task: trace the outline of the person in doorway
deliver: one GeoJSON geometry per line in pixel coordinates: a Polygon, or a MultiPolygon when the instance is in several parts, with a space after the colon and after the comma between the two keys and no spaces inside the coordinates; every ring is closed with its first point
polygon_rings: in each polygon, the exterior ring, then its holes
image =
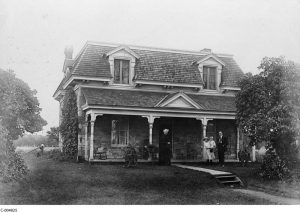
{"type": "Polygon", "coordinates": [[[171,141],[169,133],[169,129],[164,129],[163,132],[161,139],[163,140],[159,143],[163,145],[159,147],[160,151],[159,160],[159,164],[162,165],[170,165],[171,163],[171,141]]]}
{"type": "Polygon", "coordinates": [[[224,166],[224,155],[227,150],[227,146],[228,142],[226,137],[224,137],[222,131],[218,132],[219,136],[217,140],[217,147],[218,151],[219,163],[220,165],[224,166]]]}

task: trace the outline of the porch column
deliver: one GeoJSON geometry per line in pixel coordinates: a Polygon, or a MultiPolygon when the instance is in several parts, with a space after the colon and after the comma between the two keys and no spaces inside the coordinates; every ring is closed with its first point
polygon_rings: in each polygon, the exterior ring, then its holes
{"type": "Polygon", "coordinates": [[[89,160],[93,160],[94,158],[94,125],[95,121],[94,120],[92,121],[91,119],[90,123],[91,127],[90,143],[90,155],[89,160]]]}
{"type": "Polygon", "coordinates": [[[85,160],[88,160],[88,122],[86,122],[84,126],[85,130],[85,160]]]}
{"type": "MultiPolygon", "coordinates": [[[[202,124],[202,128],[203,132],[202,135],[203,133],[203,138],[206,137],[206,133],[207,125],[208,121],[213,120],[212,118],[202,117],[204,118],[198,117],[195,119],[200,120],[201,120],[202,124]]],[[[203,143],[202,148],[203,146],[202,150],[203,158],[204,160],[205,150],[204,145],[204,141],[202,141],[203,143]]]]}
{"type": "Polygon", "coordinates": [[[153,126],[155,118],[159,118],[161,117],[150,115],[148,116],[141,116],[146,118],[148,119],[149,127],[149,144],[152,145],[153,141],[152,143],[153,139],[152,136],[153,126]]]}
{"type": "Polygon", "coordinates": [[[91,128],[90,143],[90,156],[89,160],[93,160],[94,158],[94,126],[97,116],[102,116],[103,114],[92,113],[91,116],[91,122],[90,120],[91,128]]]}
{"type": "Polygon", "coordinates": [[[238,154],[240,150],[239,144],[240,136],[239,130],[240,130],[238,126],[237,128],[237,147],[236,154],[236,158],[239,159],[238,154]]]}

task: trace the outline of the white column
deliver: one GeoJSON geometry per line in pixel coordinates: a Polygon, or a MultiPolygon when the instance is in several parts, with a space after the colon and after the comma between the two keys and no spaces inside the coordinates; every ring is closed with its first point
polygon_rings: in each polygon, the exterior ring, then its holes
{"type": "MultiPolygon", "coordinates": [[[[202,128],[203,132],[202,135],[203,133],[203,138],[206,137],[206,133],[207,125],[208,121],[213,120],[212,118],[202,117],[204,118],[198,117],[195,119],[200,120],[201,120],[202,124],[202,128]]],[[[205,151],[204,144],[204,140],[201,142],[203,142],[202,145],[203,149],[202,150],[203,158],[204,160],[205,151]]]]}
{"type": "Polygon", "coordinates": [[[93,160],[94,158],[94,123],[96,122],[91,120],[90,122],[91,128],[90,143],[90,156],[89,160],[93,160]]]}
{"type": "MultiPolygon", "coordinates": [[[[152,136],[153,132],[153,126],[155,118],[159,118],[159,117],[151,115],[147,116],[141,116],[146,118],[148,119],[149,129],[149,144],[152,145],[153,143],[153,134],[152,136]]],[[[152,160],[152,156],[150,153],[148,160],[152,160]]]]}
{"type": "Polygon", "coordinates": [[[104,114],[92,113],[91,114],[91,118],[90,122],[91,126],[90,144],[90,157],[89,159],[90,161],[94,159],[94,127],[97,116],[101,116],[104,114]]]}
{"type": "Polygon", "coordinates": [[[153,141],[152,130],[153,132],[153,126],[155,118],[160,118],[157,116],[150,115],[148,116],[141,116],[146,118],[148,119],[149,129],[149,144],[152,145],[153,141]]]}
{"type": "Polygon", "coordinates": [[[88,160],[88,124],[86,121],[85,125],[84,129],[85,127],[85,160],[88,160]]]}
{"type": "Polygon", "coordinates": [[[238,154],[240,150],[239,144],[240,136],[239,130],[240,130],[238,126],[237,129],[237,144],[236,157],[238,160],[238,154]]]}
{"type": "Polygon", "coordinates": [[[255,157],[256,153],[256,150],[255,152],[256,146],[254,146],[256,145],[252,146],[252,162],[255,162],[256,160],[256,155],[255,157]]]}

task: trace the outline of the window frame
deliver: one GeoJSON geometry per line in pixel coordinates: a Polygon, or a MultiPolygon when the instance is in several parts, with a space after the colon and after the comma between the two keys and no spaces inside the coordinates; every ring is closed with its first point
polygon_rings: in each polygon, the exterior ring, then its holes
{"type": "Polygon", "coordinates": [[[209,90],[214,91],[218,90],[217,81],[217,73],[218,75],[217,71],[218,67],[216,66],[204,65],[203,68],[203,73],[202,77],[204,85],[203,84],[203,89],[205,90],[209,90]],[[209,86],[210,74],[210,70],[213,69],[214,69],[215,73],[215,87],[214,89],[210,89],[209,86]],[[208,88],[205,88],[204,72],[205,68],[207,68],[208,72],[207,70],[206,83],[207,84],[206,87],[208,88]]]}
{"type": "Polygon", "coordinates": [[[130,81],[131,73],[131,59],[129,58],[123,58],[115,57],[113,60],[113,80],[112,80],[114,85],[118,85],[127,86],[131,84],[131,79],[130,81]],[[120,82],[122,81],[123,72],[122,71],[123,61],[128,61],[128,83],[124,83],[120,82]],[[117,60],[121,61],[120,62],[119,76],[120,78],[119,82],[115,82],[115,69],[116,71],[115,62],[117,60]]]}
{"type": "MultiPolygon", "coordinates": [[[[112,118],[111,121],[111,147],[123,147],[128,146],[129,142],[129,117],[119,117],[121,118],[117,117],[119,118],[112,118]],[[113,132],[114,132],[112,127],[113,123],[113,121],[123,121],[125,122],[127,126],[125,126],[126,130],[115,130],[115,132],[118,132],[124,131],[128,134],[126,136],[126,141],[128,141],[124,144],[119,144],[113,143],[113,132]]],[[[120,135],[119,133],[117,134],[120,135]]]]}

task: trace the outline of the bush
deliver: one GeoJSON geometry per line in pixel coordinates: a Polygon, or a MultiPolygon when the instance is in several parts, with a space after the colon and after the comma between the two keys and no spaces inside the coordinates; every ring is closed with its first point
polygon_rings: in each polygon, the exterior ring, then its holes
{"type": "Polygon", "coordinates": [[[289,178],[291,175],[290,176],[290,171],[285,160],[282,160],[276,153],[276,152],[271,149],[267,151],[260,168],[258,173],[262,178],[272,180],[281,180],[289,178]]]}
{"type": "Polygon", "coordinates": [[[75,161],[73,156],[68,156],[70,155],[65,154],[58,149],[54,149],[54,150],[49,151],[44,154],[45,157],[50,158],[54,160],[62,162],[63,161],[75,161]]]}
{"type": "Polygon", "coordinates": [[[15,152],[15,148],[13,145],[12,141],[8,140],[6,137],[6,131],[0,126],[0,178],[5,182],[22,179],[28,172],[28,169],[25,164],[23,159],[22,158],[19,154],[15,152]]]}

